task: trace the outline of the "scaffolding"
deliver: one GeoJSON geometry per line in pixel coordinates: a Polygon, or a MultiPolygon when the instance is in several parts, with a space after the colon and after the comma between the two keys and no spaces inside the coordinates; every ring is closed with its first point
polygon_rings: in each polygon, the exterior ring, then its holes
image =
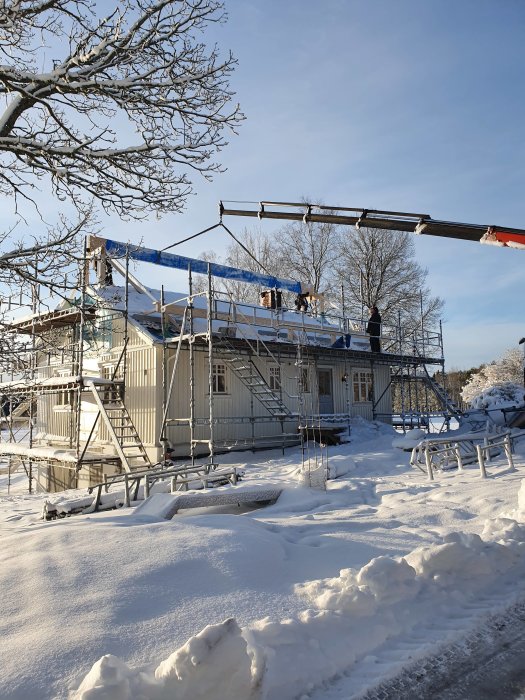
{"type": "Polygon", "coordinates": [[[282,288],[297,293],[306,291],[298,282],[261,275],[95,237],[85,247],[76,293],[54,310],[35,293],[29,317],[13,321],[8,329],[12,337],[25,338],[24,352],[16,354],[26,362],[22,370],[11,362],[10,376],[0,376],[3,412],[0,452],[9,462],[9,474],[20,466],[26,470],[31,492],[34,479],[33,467],[54,476],[38,486],[47,490],[93,485],[108,475],[141,472],[166,463],[171,449],[178,444],[193,467],[198,457],[206,456],[207,472],[217,469],[219,454],[233,450],[302,445],[303,463],[310,477],[315,470],[327,471],[326,444],[350,427],[355,388],[349,369],[373,374],[380,367],[389,380],[366,389],[367,417],[394,422],[393,411],[381,410],[394,385],[401,387],[400,426],[406,430],[415,418],[422,424],[430,418],[429,393],[439,399],[443,416],[455,415],[456,409],[426,368],[432,364],[444,370],[442,330],[429,331],[420,324],[414,329],[382,325],[382,353],[372,353],[362,320],[323,313],[321,304],[313,315],[276,306],[271,308],[242,303],[214,289],[214,276],[236,276],[277,294],[282,288]],[[154,329],[154,343],[160,346],[160,370],[151,386],[152,392],[161,386],[160,418],[155,420],[155,434],[145,443],[143,428],[135,425],[141,413],[128,407],[133,348],[132,328],[139,317],[144,328],[154,329]],[[188,294],[180,297],[150,290],[130,270],[130,260],[138,260],[187,270],[188,294]],[[223,379],[216,369],[218,362],[227,368],[249,398],[249,408],[240,415],[221,410],[217,404],[223,379]],[[338,411],[329,385],[335,381],[334,373],[320,377],[326,365],[338,368],[342,375],[338,411]],[[62,428],[58,435],[34,433],[50,414],[62,428]],[[130,311],[130,290],[150,306],[139,314],[130,311]],[[124,284],[118,304],[112,298],[114,272],[123,276],[124,284]],[[187,414],[173,413],[174,397],[185,391],[187,414]],[[195,273],[205,274],[205,290],[195,291],[195,273]],[[89,263],[95,264],[96,281],[89,281],[89,263]],[[424,386],[424,394],[411,390],[417,382],[424,386]],[[53,396],[53,409],[44,399],[53,396]],[[262,368],[273,367],[270,377],[262,368]],[[96,439],[97,430],[107,439],[96,439]],[[323,395],[321,378],[327,388],[323,395]]]}

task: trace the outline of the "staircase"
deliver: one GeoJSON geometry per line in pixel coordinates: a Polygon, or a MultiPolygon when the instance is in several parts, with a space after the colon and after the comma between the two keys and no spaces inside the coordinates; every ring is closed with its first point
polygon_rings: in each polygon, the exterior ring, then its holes
{"type": "MultiPolygon", "coordinates": [[[[27,421],[29,418],[29,413],[32,404],[34,409],[36,409],[36,400],[33,398],[24,398],[19,404],[10,411],[10,413],[4,414],[2,411],[1,420],[2,423],[12,423],[23,420],[27,421]]],[[[9,408],[9,403],[6,403],[6,407],[9,408]]],[[[3,404],[2,409],[5,408],[3,404]]]]}
{"type": "Polygon", "coordinates": [[[459,420],[463,414],[462,410],[459,407],[451,398],[445,388],[440,385],[428,372],[425,366],[423,366],[424,372],[422,376],[423,380],[433,392],[438,400],[442,408],[457,419],[459,420]]]}
{"type": "Polygon", "coordinates": [[[248,357],[239,352],[227,337],[222,337],[214,346],[215,350],[228,364],[235,374],[248,389],[257,400],[264,406],[271,415],[280,418],[291,418],[295,416],[284,403],[278,394],[271,389],[262,375],[248,357]]]}
{"type": "Polygon", "coordinates": [[[138,433],[133,423],[120,394],[120,383],[111,382],[107,384],[91,384],[91,389],[96,403],[124,468],[127,473],[140,469],[149,469],[151,464],[138,433]]]}

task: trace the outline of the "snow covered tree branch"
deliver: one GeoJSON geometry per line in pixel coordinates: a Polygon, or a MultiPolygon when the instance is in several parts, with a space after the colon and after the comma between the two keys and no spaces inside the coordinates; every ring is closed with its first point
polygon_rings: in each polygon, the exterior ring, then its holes
{"type": "Polygon", "coordinates": [[[95,4],[81,0],[3,0],[0,5],[0,94],[4,97],[5,109],[0,118],[0,194],[32,200],[32,190],[39,179],[48,178],[57,197],[82,204],[94,197],[106,211],[115,211],[122,217],[141,217],[150,212],[179,212],[192,189],[191,172],[210,178],[222,168],[212,157],[226,144],[225,131],[234,131],[244,116],[233,103],[228,78],[236,63],[231,53],[220,59],[217,47],[209,49],[195,36],[209,24],[223,21],[222,4],[216,0],[126,0],[104,17],[97,16],[95,4]],[[42,69],[51,54],[62,56],[42,69]]]}
{"type": "Polygon", "coordinates": [[[31,287],[38,285],[44,285],[50,293],[57,295],[65,294],[78,287],[78,279],[73,277],[71,263],[81,261],[82,252],[79,233],[88,231],[90,226],[91,213],[88,209],[73,223],[62,217],[59,224],[55,227],[49,228],[44,236],[35,236],[30,240],[13,241],[13,230],[0,235],[0,281],[4,296],[27,296],[31,287]]]}

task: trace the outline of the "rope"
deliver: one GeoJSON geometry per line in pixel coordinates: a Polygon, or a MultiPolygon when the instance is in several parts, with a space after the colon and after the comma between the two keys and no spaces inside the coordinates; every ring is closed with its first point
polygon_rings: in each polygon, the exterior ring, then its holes
{"type": "Polygon", "coordinates": [[[275,276],[269,270],[265,268],[263,264],[258,261],[257,259],[235,236],[226,226],[222,221],[219,225],[223,227],[224,229],[234,240],[256,263],[266,274],[270,276],[275,276]]]}
{"type": "Polygon", "coordinates": [[[161,250],[161,252],[167,251],[171,248],[191,240],[220,226],[225,226],[220,222],[203,230],[193,235],[188,237],[168,246],[161,250]]]}
{"type": "Polygon", "coordinates": [[[181,240],[162,249],[161,252],[164,252],[176,246],[180,245],[221,226],[233,239],[249,256],[259,267],[264,272],[269,276],[274,277],[274,274],[268,270],[234,234],[227,227],[222,221],[201,231],[193,235],[181,240]]]}

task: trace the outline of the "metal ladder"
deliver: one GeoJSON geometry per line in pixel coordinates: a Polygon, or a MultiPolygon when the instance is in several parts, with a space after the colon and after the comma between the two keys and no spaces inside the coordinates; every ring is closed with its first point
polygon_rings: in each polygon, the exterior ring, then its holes
{"type": "Polygon", "coordinates": [[[444,410],[448,411],[454,417],[459,420],[463,414],[461,410],[451,398],[445,388],[440,385],[437,381],[430,376],[425,366],[424,367],[424,374],[422,375],[425,382],[433,392],[444,410]]]}
{"type": "Polygon", "coordinates": [[[215,343],[214,347],[220,354],[221,358],[225,360],[236,375],[241,381],[250,391],[257,400],[267,409],[270,414],[276,417],[290,418],[295,416],[284,403],[278,394],[271,389],[264,378],[255,365],[251,362],[247,356],[240,353],[225,336],[215,343]]]}
{"type": "Polygon", "coordinates": [[[151,464],[138,433],[133,423],[121,396],[119,384],[113,382],[104,384],[91,384],[91,389],[96,403],[107,428],[125,471],[130,472],[139,469],[150,469],[151,464]]]}

